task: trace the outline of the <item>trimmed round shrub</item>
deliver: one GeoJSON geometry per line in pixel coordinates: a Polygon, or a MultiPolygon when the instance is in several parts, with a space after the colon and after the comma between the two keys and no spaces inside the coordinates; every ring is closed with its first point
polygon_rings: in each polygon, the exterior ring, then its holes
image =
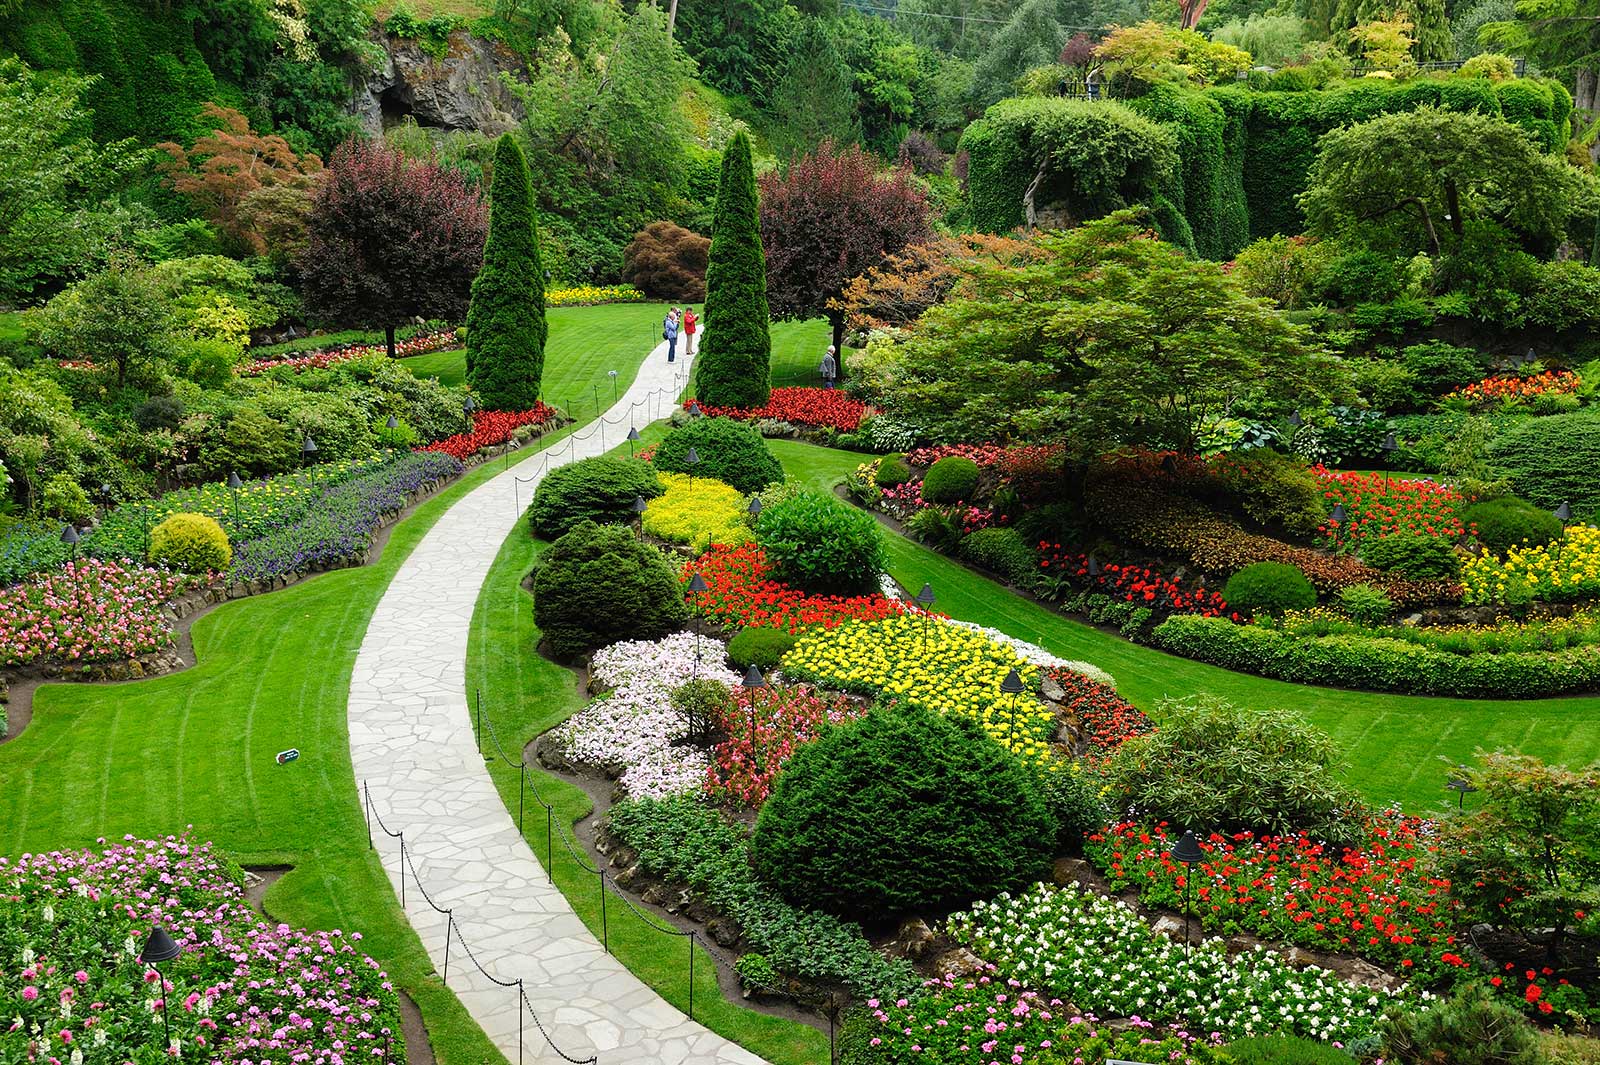
{"type": "Polygon", "coordinates": [[[1560,539],[1563,533],[1563,523],[1553,514],[1514,496],[1475,503],[1462,513],[1463,522],[1476,525],[1478,541],[1501,557],[1512,547],[1541,546],[1560,539]]]}
{"type": "Polygon", "coordinates": [[[1048,869],[1056,833],[1035,776],[973,722],[901,704],[877,707],[857,721],[829,731],[792,755],[761,812],[751,840],[751,861],[758,875],[797,905],[812,906],[844,916],[879,920],[887,913],[962,905],[1032,881],[1048,869]]]}
{"type": "Polygon", "coordinates": [[[639,541],[627,527],[582,521],[541,555],[534,577],[534,618],[554,655],[565,659],[622,639],[655,639],[677,628],[689,617],[674,567],[659,549],[639,541]]]}
{"type": "Polygon", "coordinates": [[[228,537],[216,520],[206,515],[182,512],[171,515],[150,530],[149,561],[188,573],[200,573],[224,570],[231,560],[232,552],[228,537]]]}
{"type": "Polygon", "coordinates": [[[1399,574],[1414,580],[1454,579],[1459,573],[1459,559],[1450,542],[1440,537],[1425,535],[1396,535],[1369,539],[1362,545],[1361,556],[1363,561],[1378,569],[1399,574]]]}
{"type": "Polygon", "coordinates": [[[706,417],[693,420],[671,432],[659,445],[652,461],[658,469],[720,480],[747,494],[760,491],[768,485],[783,480],[782,468],[755,427],[748,423],[720,417],[706,417]],[[691,468],[685,457],[693,446],[700,461],[691,468]]]}
{"type": "Polygon", "coordinates": [[[882,530],[873,517],[829,495],[807,491],[779,501],[761,512],[756,524],[756,538],[765,551],[774,578],[811,592],[830,594],[859,594],[876,590],[887,559],[882,530]]]}
{"type": "Polygon", "coordinates": [[[961,540],[958,550],[961,557],[1016,584],[1031,582],[1039,572],[1039,553],[1024,540],[1017,529],[1006,527],[992,527],[975,531],[961,540]]]}
{"type": "Polygon", "coordinates": [[[1551,511],[1568,501],[1575,519],[1581,521],[1600,515],[1600,479],[1594,472],[1600,468],[1600,415],[1584,412],[1532,419],[1507,431],[1492,441],[1487,452],[1494,475],[1509,480],[1515,493],[1536,506],[1551,511]]]}
{"type": "Polygon", "coordinates": [[[797,642],[798,636],[781,629],[760,627],[746,627],[734,636],[727,646],[727,655],[731,663],[743,671],[754,665],[765,672],[777,667],[782,658],[797,642]]]}
{"type": "Polygon", "coordinates": [[[537,488],[527,513],[530,528],[536,536],[554,540],[585,520],[603,524],[628,524],[635,520],[634,502],[639,497],[650,500],[662,495],[664,488],[652,467],[641,460],[603,456],[586,459],[549,471],[537,488]]]}
{"type": "Polygon", "coordinates": [[[1257,562],[1244,567],[1228,579],[1223,591],[1223,597],[1232,608],[1242,614],[1259,613],[1280,614],[1285,611],[1308,609],[1316,604],[1316,592],[1302,571],[1293,565],[1273,562],[1257,562]]]}
{"type": "Polygon", "coordinates": [[[909,481],[912,476],[912,470],[901,454],[891,454],[884,457],[880,462],[874,477],[875,482],[879,488],[899,487],[909,481]]]}
{"type": "Polygon", "coordinates": [[[977,486],[980,471],[975,461],[965,457],[952,455],[938,460],[926,472],[921,487],[922,498],[928,502],[947,504],[970,499],[977,486]]]}

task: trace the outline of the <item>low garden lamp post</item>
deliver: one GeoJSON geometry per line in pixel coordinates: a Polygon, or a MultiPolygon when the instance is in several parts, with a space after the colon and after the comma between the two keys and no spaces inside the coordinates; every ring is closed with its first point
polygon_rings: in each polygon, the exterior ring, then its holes
{"type": "Polygon", "coordinates": [[[390,430],[395,430],[398,426],[398,418],[392,414],[387,417],[385,424],[386,428],[390,430]]]}
{"type": "Polygon", "coordinates": [[[238,491],[242,486],[243,482],[239,477],[236,470],[230,472],[227,483],[231,493],[232,499],[233,522],[234,526],[233,535],[236,539],[239,535],[238,496],[238,491]]]}
{"type": "Polygon", "coordinates": [[[1563,501],[1553,513],[1557,518],[1563,522],[1571,521],[1572,512],[1568,501],[1563,501]]]}
{"type": "Polygon", "coordinates": [[[915,600],[921,608],[923,617],[924,640],[927,638],[932,605],[935,601],[935,596],[930,583],[926,582],[916,596],[915,600]]]}
{"type": "Polygon", "coordinates": [[[701,460],[695,448],[691,444],[685,456],[684,461],[688,469],[688,475],[692,486],[693,472],[694,468],[701,460]]]}
{"type": "Polygon", "coordinates": [[[1381,445],[1381,449],[1384,453],[1385,462],[1384,481],[1386,497],[1389,490],[1389,468],[1393,462],[1393,455],[1399,448],[1395,432],[1389,431],[1381,445]]]}
{"type": "Polygon", "coordinates": [[[1017,713],[1017,698],[1025,688],[1017,670],[1013,667],[1001,682],[1000,691],[1011,696],[1011,710],[1008,739],[1008,746],[1015,754],[1015,728],[1017,713]]]}
{"type": "MultiPolygon", "coordinates": [[[[698,663],[700,655],[700,616],[697,611],[694,615],[694,655],[692,669],[692,679],[697,678],[698,663]]],[[[688,591],[692,594],[703,594],[709,590],[707,583],[701,573],[696,572],[691,579],[688,586],[688,591]]]]}
{"type": "Polygon", "coordinates": [[[1347,519],[1347,515],[1342,503],[1337,503],[1331,512],[1329,520],[1333,527],[1335,543],[1335,548],[1339,546],[1340,531],[1347,519]]]}
{"type": "Polygon", "coordinates": [[[747,513],[752,527],[757,522],[762,509],[762,503],[759,495],[753,495],[747,508],[747,513]]]}
{"type": "Polygon", "coordinates": [[[614,404],[617,400],[617,381],[619,374],[618,370],[613,369],[607,372],[610,378],[613,390],[613,396],[614,404]]]}
{"type": "Polygon", "coordinates": [[[1163,471],[1169,479],[1176,480],[1178,475],[1178,465],[1174,454],[1168,454],[1161,460],[1161,467],[1163,471]]]}
{"type": "Polygon", "coordinates": [[[742,682],[742,686],[746,692],[750,710],[750,742],[752,759],[756,758],[756,709],[757,691],[768,686],[766,681],[757,665],[751,663],[742,682]]]}
{"type": "Polygon", "coordinates": [[[161,998],[163,1024],[167,1049],[172,1047],[165,982],[160,973],[159,964],[175,959],[182,953],[182,949],[161,926],[155,925],[151,930],[138,957],[140,965],[147,966],[156,973],[159,993],[161,998]]]}
{"type": "Polygon", "coordinates": [[[1303,426],[1304,421],[1298,410],[1291,412],[1286,421],[1292,429],[1297,429],[1303,426]]]}
{"type": "Polygon", "coordinates": [[[304,463],[311,471],[312,486],[314,490],[316,485],[315,461],[314,456],[319,449],[311,435],[307,434],[303,441],[302,452],[304,463]]]}
{"type": "Polygon", "coordinates": [[[636,427],[631,427],[626,437],[630,447],[630,458],[636,457],[635,451],[636,446],[640,439],[640,435],[636,427]]]}
{"type": "Polygon", "coordinates": [[[1185,866],[1184,881],[1184,924],[1186,956],[1190,949],[1190,903],[1192,872],[1194,866],[1204,860],[1204,855],[1192,831],[1185,831],[1183,835],[1171,849],[1171,857],[1185,866]]]}
{"type": "Polygon", "coordinates": [[[80,535],[76,527],[69,523],[62,528],[59,538],[61,542],[68,545],[72,560],[75,562],[77,546],[81,539],[80,535]]]}
{"type": "Polygon", "coordinates": [[[1092,552],[1088,557],[1087,562],[1087,571],[1090,578],[1097,583],[1103,572],[1101,565],[1092,552]]]}
{"type": "Polygon", "coordinates": [[[1458,794],[1458,810],[1464,810],[1464,800],[1467,793],[1475,792],[1479,789],[1471,783],[1466,766],[1462,765],[1457,767],[1457,774],[1448,778],[1445,787],[1450,790],[1455,790],[1458,794]]]}
{"type": "Polygon", "coordinates": [[[637,495],[632,507],[636,517],[636,521],[638,529],[638,539],[642,540],[642,518],[647,508],[648,504],[644,497],[637,495]]]}

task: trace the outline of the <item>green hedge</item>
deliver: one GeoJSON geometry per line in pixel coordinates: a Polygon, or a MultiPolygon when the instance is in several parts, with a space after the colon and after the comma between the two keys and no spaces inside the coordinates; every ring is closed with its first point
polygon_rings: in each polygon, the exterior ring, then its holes
{"type": "Polygon", "coordinates": [[[1600,690],[1600,645],[1587,645],[1556,652],[1517,652],[1465,655],[1442,652],[1392,638],[1346,635],[1300,638],[1256,625],[1243,626],[1221,619],[1178,614],[1153,629],[1152,643],[1174,654],[1226,668],[1302,684],[1425,695],[1465,697],[1534,698],[1600,690]]]}

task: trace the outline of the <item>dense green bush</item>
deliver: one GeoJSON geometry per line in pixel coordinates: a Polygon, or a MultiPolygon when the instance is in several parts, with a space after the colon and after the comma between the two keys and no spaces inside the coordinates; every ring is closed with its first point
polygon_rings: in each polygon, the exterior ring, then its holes
{"type": "Polygon", "coordinates": [[[830,731],[793,755],[761,812],[751,842],[751,859],[759,875],[792,901],[845,915],[881,918],[887,913],[964,904],[1037,878],[1048,866],[1055,838],[1048,810],[1033,774],[969,719],[941,716],[908,705],[879,706],[857,721],[830,731]]]}
{"type": "Polygon", "coordinates": [[[874,517],[826,494],[803,491],[762,511],[756,524],[756,538],[765,551],[775,579],[812,592],[835,594],[855,594],[875,591],[887,560],[882,531],[874,517]]]}
{"type": "Polygon", "coordinates": [[[1478,540],[1497,555],[1504,556],[1508,549],[1519,546],[1539,546],[1561,539],[1564,524],[1552,514],[1512,495],[1473,504],[1461,512],[1464,523],[1476,526],[1478,540]]]}
{"type": "Polygon", "coordinates": [[[782,658],[797,643],[798,637],[782,629],[762,627],[749,627],[743,629],[732,638],[727,647],[728,660],[742,672],[753,664],[765,672],[775,669],[782,658]]]}
{"type": "Polygon", "coordinates": [[[1101,783],[1097,776],[1078,769],[1078,762],[1070,770],[1046,774],[1041,785],[1047,807],[1056,830],[1057,849],[1074,850],[1080,847],[1085,836],[1100,830],[1114,819],[1101,793],[1101,783]]]}
{"type": "Polygon", "coordinates": [[[549,471],[538,486],[527,512],[530,529],[536,536],[554,540],[585,520],[603,524],[630,524],[637,518],[633,503],[641,496],[648,501],[661,495],[664,490],[653,468],[643,461],[600,455],[549,471]]]}
{"type": "Polygon", "coordinates": [[[1392,600],[1386,592],[1369,584],[1355,584],[1340,589],[1337,596],[1339,608],[1351,619],[1363,624],[1376,625],[1387,619],[1393,611],[1392,600]]]}
{"type": "Polygon", "coordinates": [[[667,557],[655,547],[637,541],[631,529],[621,526],[602,526],[585,520],[564,535],[541,555],[534,576],[534,620],[557,657],[568,658],[622,639],[653,639],[672,631],[689,616],[675,572],[667,557]]]}
{"type": "Polygon", "coordinates": [[[720,480],[747,494],[760,491],[768,485],[783,480],[783,470],[754,426],[748,423],[727,418],[716,417],[695,419],[672,431],[659,445],[652,461],[659,469],[720,480]],[[686,461],[687,453],[693,446],[700,461],[692,467],[686,461]]]}
{"type": "Polygon", "coordinates": [[[975,531],[962,539],[958,548],[961,557],[1020,586],[1032,582],[1039,572],[1039,560],[1037,551],[1025,541],[1016,529],[1007,527],[993,527],[975,531]]]}
{"type": "Polygon", "coordinates": [[[1362,831],[1359,819],[1350,815],[1362,807],[1354,792],[1340,780],[1335,745],[1327,735],[1305,723],[1295,710],[1261,707],[1243,708],[1211,695],[1184,700],[1164,699],[1154,717],[1162,723],[1159,730],[1127,740],[1109,759],[1105,772],[1111,800],[1118,808],[1131,804],[1148,820],[1165,820],[1182,829],[1204,832],[1263,831],[1286,834],[1303,830],[1334,843],[1354,843],[1362,831]]]}
{"type": "Polygon", "coordinates": [[[694,678],[673,688],[669,694],[669,704],[685,723],[685,733],[689,736],[703,736],[709,732],[714,722],[722,718],[732,705],[733,699],[731,691],[723,681],[710,678],[694,678]]]}
{"type": "Polygon", "coordinates": [[[1489,361],[1481,352],[1440,341],[1431,341],[1409,346],[1401,352],[1401,363],[1411,376],[1416,392],[1413,404],[1421,406],[1428,400],[1481,380],[1489,370],[1489,361]]]}
{"type": "Polygon", "coordinates": [[[227,536],[215,519],[202,514],[182,512],[169,516],[149,531],[149,561],[188,573],[202,573],[225,570],[233,554],[227,536]]]}
{"type": "Polygon", "coordinates": [[[695,394],[701,403],[722,407],[759,407],[766,403],[770,393],[770,340],[765,258],[761,238],[757,196],[748,137],[740,131],[724,150],[706,273],[705,336],[696,355],[695,394]]]}
{"type": "Polygon", "coordinates": [[[1294,1036],[1279,1035],[1247,1038],[1227,1044],[1226,1052],[1235,1065],[1354,1065],[1355,1059],[1343,1050],[1315,1040],[1294,1036]]]}
{"type": "Polygon", "coordinates": [[[1316,592],[1302,571],[1293,565],[1273,562],[1257,562],[1244,567],[1227,580],[1222,595],[1231,608],[1242,614],[1262,613],[1275,614],[1290,610],[1308,609],[1316,603],[1316,592]]]}
{"type": "Polygon", "coordinates": [[[466,377],[487,409],[514,411],[532,409],[540,395],[548,328],[545,315],[545,282],[528,165],[518,141],[508,132],[497,141],[494,159],[489,230],[483,251],[483,263],[471,285],[471,299],[467,318],[466,377]]]}
{"type": "Polygon", "coordinates": [[[1350,306],[1363,303],[1382,303],[1391,300],[1400,292],[1400,280],[1393,259],[1366,249],[1360,249],[1341,255],[1323,267],[1317,278],[1318,288],[1327,299],[1340,306],[1350,306]]]}
{"type": "Polygon", "coordinates": [[[932,464],[925,473],[921,488],[921,496],[926,502],[946,504],[969,500],[977,486],[979,477],[979,468],[973,460],[962,456],[951,455],[940,459],[932,464]]]}
{"type": "Polygon", "coordinates": [[[1397,534],[1391,536],[1371,537],[1364,542],[1361,549],[1361,559],[1367,564],[1383,571],[1396,573],[1414,580],[1446,580],[1455,578],[1459,573],[1459,559],[1451,543],[1443,537],[1424,534],[1413,535],[1397,534]]]}
{"type": "Polygon", "coordinates": [[[874,481],[879,488],[898,487],[911,479],[912,471],[901,454],[889,454],[881,460],[874,476],[874,481]]]}
{"type": "Polygon", "coordinates": [[[1600,444],[1600,414],[1581,412],[1531,420],[1504,432],[1489,445],[1489,462],[1494,473],[1509,480],[1517,495],[1540,507],[1554,511],[1563,502],[1569,502],[1575,519],[1588,520],[1600,514],[1600,444]]]}
{"type": "Polygon", "coordinates": [[[1215,474],[1245,515],[1264,526],[1280,526],[1294,536],[1308,536],[1322,525],[1327,516],[1321,484],[1302,460],[1265,448],[1258,448],[1231,455],[1213,467],[1215,474]]]}

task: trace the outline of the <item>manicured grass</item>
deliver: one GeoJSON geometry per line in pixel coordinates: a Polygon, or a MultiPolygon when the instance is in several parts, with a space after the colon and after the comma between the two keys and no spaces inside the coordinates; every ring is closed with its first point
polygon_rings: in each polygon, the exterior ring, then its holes
{"type": "MultiPolygon", "coordinates": [[[[381,560],[370,566],[325,574],[282,591],[228,604],[197,622],[193,632],[199,662],[189,671],[136,683],[98,686],[56,684],[36,692],[33,721],[21,736],[0,748],[0,855],[93,845],[97,838],[174,834],[192,825],[196,837],[214,840],[244,863],[289,863],[295,867],[272,888],[266,904],[275,917],[300,926],[359,930],[366,948],[419,1004],[442,1065],[477,1065],[504,1060],[449,990],[444,988],[400,908],[368,841],[349,755],[346,713],[351,670],[372,612],[399,565],[451,503],[504,467],[491,461],[430,501],[394,529],[381,560]],[[301,750],[300,760],[280,767],[273,757],[290,746],[301,750]]],[[[632,373],[645,348],[620,336],[608,350],[567,360],[572,368],[605,359],[632,373]]],[[[535,453],[529,448],[513,459],[522,462],[535,453]]]]}
{"type": "MultiPolygon", "coordinates": [[[[934,608],[954,617],[983,624],[1036,643],[1063,657],[1088,661],[1113,673],[1120,693],[1147,711],[1164,697],[1214,693],[1246,707],[1289,707],[1332,735],[1348,762],[1347,778],[1374,803],[1401,802],[1409,811],[1424,812],[1454,796],[1442,789],[1448,765],[1469,759],[1475,749],[1507,748],[1574,766],[1600,761],[1600,717],[1595,699],[1475,700],[1402,696],[1301,686],[1228,671],[1142,647],[1067,618],[978,575],[955,562],[900,536],[889,540],[890,571],[903,587],[917,589],[930,582],[938,598],[934,608]]],[[[789,441],[770,441],[770,446],[792,477],[823,487],[834,484],[868,456],[789,441]]]]}
{"type": "Polygon", "coordinates": [[[771,378],[773,386],[820,386],[819,366],[825,351],[831,340],[831,330],[827,320],[818,318],[803,322],[774,322],[771,328],[772,349],[771,378]]]}
{"type": "MultiPolygon", "coordinates": [[[[539,635],[532,618],[532,599],[519,583],[543,548],[520,523],[503,546],[481,592],[474,616],[468,651],[468,689],[481,689],[485,717],[492,719],[506,753],[514,761],[527,741],[566,719],[583,705],[572,673],[535,653],[539,635]]],[[[682,1011],[689,1007],[688,945],[685,939],[652,929],[607,888],[605,921],[601,917],[601,890],[598,877],[581,867],[562,842],[563,828],[588,815],[593,807],[583,790],[531,766],[526,776],[533,790],[523,800],[524,834],[540,861],[553,866],[555,882],[597,939],[604,933],[614,954],[635,974],[682,1011]],[[548,819],[534,792],[555,809],[548,819]],[[550,841],[549,826],[554,826],[558,838],[550,841]]],[[[750,1011],[722,997],[711,958],[700,947],[694,970],[694,1018],[776,1065],[804,1065],[828,1060],[826,1036],[812,1027],[750,1011]]],[[[486,727],[483,741],[491,759],[490,770],[512,817],[518,815],[519,772],[497,758],[486,727]]],[[[646,441],[660,434],[645,432],[646,441]]]]}

